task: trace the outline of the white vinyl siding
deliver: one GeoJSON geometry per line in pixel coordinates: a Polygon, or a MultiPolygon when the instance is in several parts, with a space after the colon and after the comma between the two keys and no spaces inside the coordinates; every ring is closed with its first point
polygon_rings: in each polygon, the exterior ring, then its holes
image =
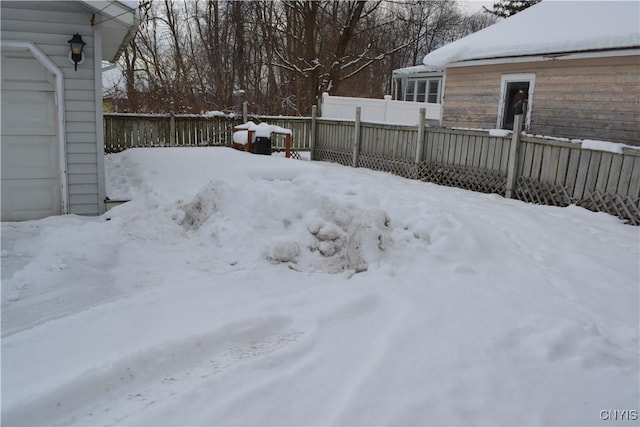
{"type": "Polygon", "coordinates": [[[103,154],[97,152],[96,128],[95,123],[96,118],[95,101],[93,28],[90,24],[91,12],[78,6],[77,9],[63,12],[46,10],[46,2],[2,2],[1,16],[2,20],[1,33],[2,40],[32,42],[54,63],[61,69],[64,75],[66,136],[67,170],[68,178],[69,212],[73,214],[85,214],[96,215],[101,213],[98,194],[98,169],[97,156],[103,154]],[[74,65],[69,59],[69,46],[68,41],[74,33],[79,33],[87,44],[83,50],[84,61],[74,72],[74,65]],[[81,153],[85,156],[70,156],[81,153]]]}

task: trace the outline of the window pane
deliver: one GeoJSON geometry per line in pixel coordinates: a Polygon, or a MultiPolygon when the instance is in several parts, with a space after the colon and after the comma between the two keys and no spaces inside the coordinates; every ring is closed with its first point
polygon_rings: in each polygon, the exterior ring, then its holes
{"type": "Polygon", "coordinates": [[[437,103],[439,102],[438,98],[439,92],[439,80],[431,80],[430,79],[429,84],[428,103],[437,103]]]}
{"type": "Polygon", "coordinates": [[[415,82],[413,81],[408,81],[406,90],[405,95],[405,101],[412,101],[414,100],[415,82]]]}
{"type": "Polygon", "coordinates": [[[418,89],[417,87],[417,92],[416,101],[419,102],[425,102],[426,94],[427,82],[425,81],[418,81],[417,83],[418,89]]]}

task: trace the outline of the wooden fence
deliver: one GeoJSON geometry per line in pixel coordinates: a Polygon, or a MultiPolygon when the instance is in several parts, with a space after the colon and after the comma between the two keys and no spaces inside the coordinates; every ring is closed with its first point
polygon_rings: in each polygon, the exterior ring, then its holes
{"type": "MultiPolygon", "coordinates": [[[[175,146],[179,147],[200,146],[230,146],[233,141],[233,128],[245,121],[239,117],[187,115],[157,114],[159,115],[106,113],[103,118],[104,124],[105,153],[111,153],[118,152],[128,148],[141,147],[154,147],[175,146]]],[[[292,129],[293,148],[297,150],[309,150],[311,122],[308,118],[292,117],[248,116],[257,123],[267,121],[271,124],[292,129]]],[[[274,139],[274,147],[284,147],[284,138],[276,135],[274,139]]]]}
{"type": "MultiPolygon", "coordinates": [[[[485,132],[453,130],[420,125],[408,126],[361,122],[356,114],[356,121],[334,120],[317,118],[250,116],[256,122],[264,121],[292,130],[295,150],[310,150],[312,159],[335,162],[348,166],[362,167],[389,172],[409,178],[476,191],[512,197],[527,202],[557,206],[578,205],[594,211],[606,212],[640,226],[640,150],[624,148],[622,154],[583,149],[580,144],[523,136],[519,138],[492,136],[485,132]]],[[[149,116],[105,114],[105,150],[112,153],[130,147],[231,145],[233,128],[243,120],[220,117],[175,116],[171,125],[171,116],[149,116]]]]}
{"type": "Polygon", "coordinates": [[[594,211],[608,212],[634,225],[640,225],[640,150],[624,148],[622,154],[584,149],[579,144],[524,136],[519,138],[492,136],[485,132],[461,131],[438,128],[359,123],[356,116],[356,122],[335,122],[318,119],[317,136],[312,159],[330,161],[347,165],[385,171],[409,178],[481,192],[498,194],[529,202],[557,206],[578,205],[594,211]]]}
{"type": "Polygon", "coordinates": [[[160,114],[156,115],[132,114],[104,114],[104,129],[105,153],[119,152],[127,148],[142,147],[183,146],[205,146],[228,145],[232,143],[233,127],[241,123],[241,119],[225,117],[209,117],[205,116],[160,114]]]}

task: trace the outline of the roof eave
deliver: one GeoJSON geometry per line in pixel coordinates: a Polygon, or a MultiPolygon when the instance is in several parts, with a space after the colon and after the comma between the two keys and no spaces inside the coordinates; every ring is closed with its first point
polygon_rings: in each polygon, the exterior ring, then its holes
{"type": "Polygon", "coordinates": [[[112,59],[111,58],[110,62],[116,62],[132,40],[133,40],[137,32],[138,28],[140,24],[140,20],[138,16],[134,12],[133,20],[133,24],[128,30],[126,35],[112,59]]]}
{"type": "MultiPolygon", "coordinates": [[[[138,7],[131,7],[129,3],[123,1],[113,0],[94,0],[90,1],[84,0],[80,0],[78,3],[87,9],[95,13],[99,13],[105,17],[100,21],[109,23],[106,28],[106,31],[113,32],[118,38],[122,37],[122,41],[118,46],[113,55],[103,51],[103,55],[109,55],[101,59],[113,62],[117,61],[130,42],[134,38],[140,23],[140,19],[137,12],[138,7]]],[[[108,51],[114,51],[111,47],[108,51]]]]}
{"type": "Polygon", "coordinates": [[[478,58],[455,61],[447,64],[443,67],[450,68],[508,63],[537,62],[555,60],[584,59],[591,58],[602,58],[620,56],[629,56],[640,55],[640,46],[631,46],[622,48],[576,51],[543,53],[526,55],[478,58]]]}

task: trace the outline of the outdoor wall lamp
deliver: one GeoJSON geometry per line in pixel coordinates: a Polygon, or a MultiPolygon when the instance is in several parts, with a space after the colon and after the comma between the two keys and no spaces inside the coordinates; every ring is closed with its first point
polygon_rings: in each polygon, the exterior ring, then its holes
{"type": "Polygon", "coordinates": [[[77,32],[68,42],[70,46],[71,50],[70,55],[70,59],[74,64],[74,70],[77,71],[77,64],[83,62],[83,56],[82,52],[84,47],[87,44],[81,39],[83,38],[77,32]]]}

